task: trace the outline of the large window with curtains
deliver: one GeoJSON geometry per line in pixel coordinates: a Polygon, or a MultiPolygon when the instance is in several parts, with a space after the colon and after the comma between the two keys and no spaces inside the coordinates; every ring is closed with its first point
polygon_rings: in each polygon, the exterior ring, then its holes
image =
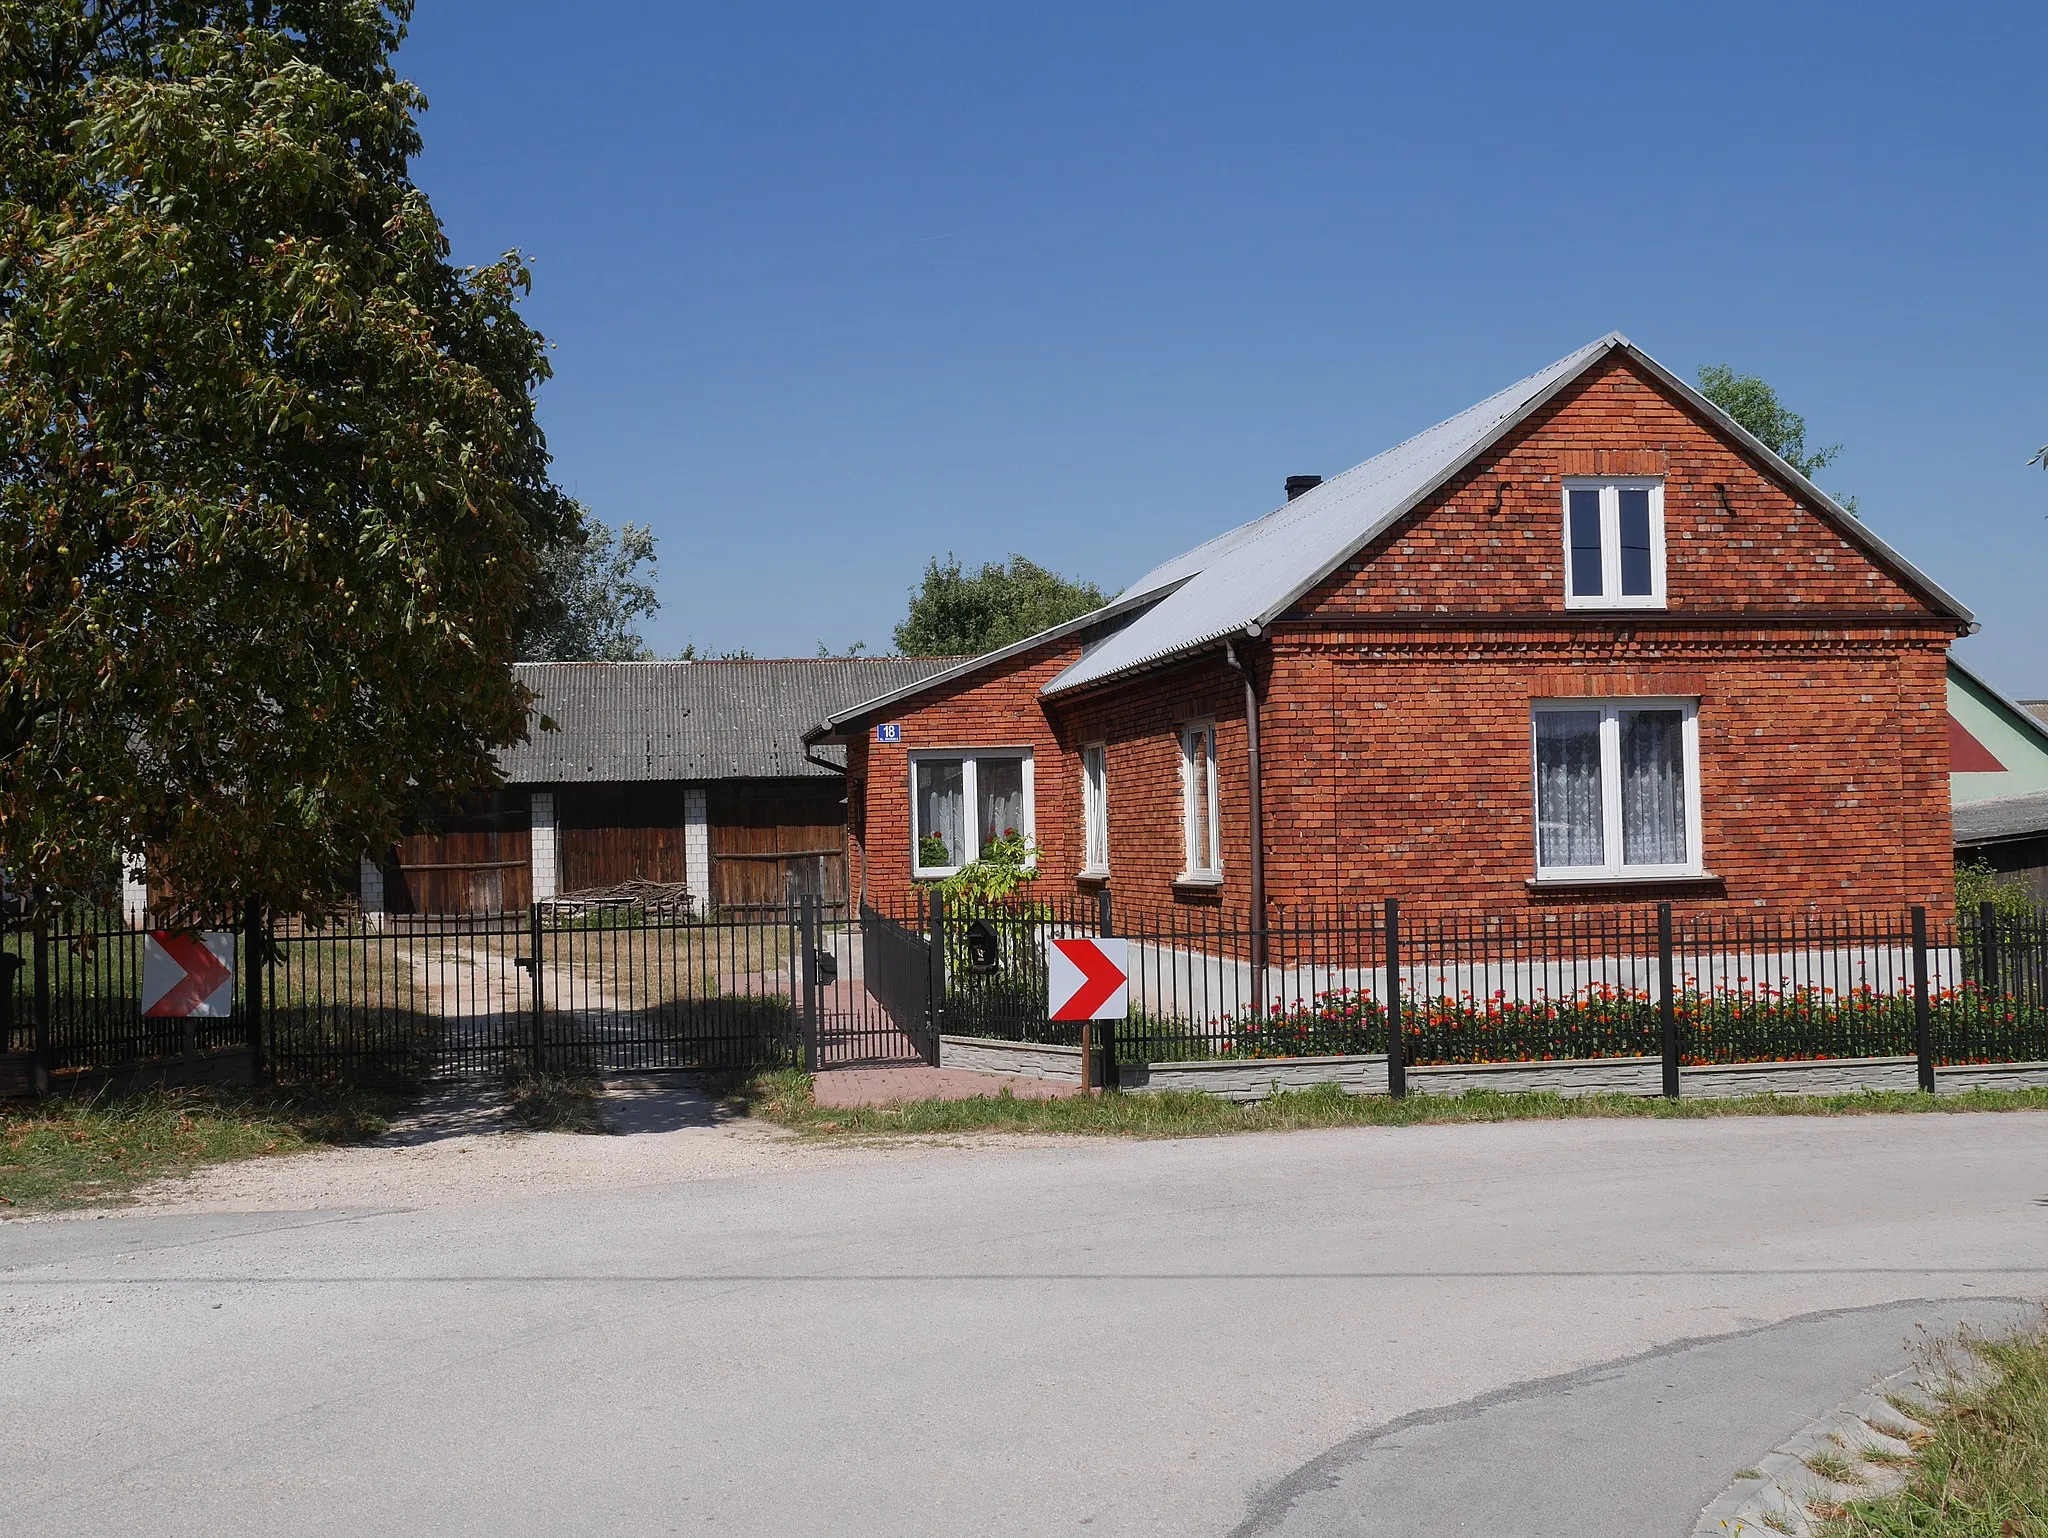
{"type": "Polygon", "coordinates": [[[917,876],[945,876],[976,860],[987,845],[1006,836],[1034,840],[1032,753],[1027,748],[912,753],[912,858],[917,876]]]}
{"type": "Polygon", "coordinates": [[[1648,879],[1701,874],[1697,702],[1689,699],[1617,699],[1537,702],[1532,709],[1537,873],[1538,880],[1648,879]]]}

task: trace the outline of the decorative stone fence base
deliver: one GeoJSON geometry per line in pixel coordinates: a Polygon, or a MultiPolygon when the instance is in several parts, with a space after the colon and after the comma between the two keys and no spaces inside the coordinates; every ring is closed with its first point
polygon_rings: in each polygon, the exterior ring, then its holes
{"type": "MultiPolygon", "coordinates": [[[[1192,1090],[1236,1101],[1256,1101],[1276,1092],[1334,1083],[1350,1094],[1384,1094],[1388,1090],[1385,1057],[1374,1055],[1225,1060],[1120,1065],[1121,1088],[1138,1092],[1192,1090]]],[[[1616,1093],[1653,1097],[1661,1093],[1661,1061],[1653,1056],[1559,1061],[1410,1066],[1406,1076],[1411,1093],[1457,1096],[1471,1090],[1554,1093],[1569,1096],[1616,1093]]],[[[1827,1094],[1917,1089],[1917,1067],[1913,1057],[1746,1063],[1683,1068],[1679,1077],[1682,1097],[1725,1098],[1767,1094],[1827,1094]]],[[[940,1066],[1080,1083],[1081,1067],[1079,1048],[942,1035],[940,1066]]],[[[1937,1093],[1952,1094],[1975,1088],[2048,1087],[2048,1063],[1943,1066],[1937,1070],[1937,1093]]]]}
{"type": "Polygon", "coordinates": [[[939,1066],[1061,1082],[1079,1085],[1083,1080],[1080,1048],[945,1035],[940,1036],[939,1066]]]}

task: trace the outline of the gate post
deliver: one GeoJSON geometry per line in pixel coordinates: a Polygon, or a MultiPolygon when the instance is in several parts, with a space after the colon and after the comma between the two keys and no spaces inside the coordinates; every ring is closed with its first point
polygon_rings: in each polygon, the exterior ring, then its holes
{"type": "Polygon", "coordinates": [[[34,930],[33,963],[34,1016],[37,1093],[42,1095],[49,1092],[54,1065],[50,1013],[50,990],[47,916],[39,913],[34,930]]]}
{"type": "Polygon", "coordinates": [[[258,898],[250,897],[245,904],[243,929],[244,965],[244,991],[247,1043],[250,1052],[252,1083],[261,1083],[265,1073],[263,1033],[265,1017],[265,986],[268,975],[268,957],[262,904],[258,898]]]}
{"type": "Polygon", "coordinates": [[[1674,956],[1672,904],[1667,901],[1658,904],[1659,987],[1660,1047],[1662,1059],[1662,1093],[1665,1098],[1678,1099],[1681,1092],[1679,1043],[1673,984],[1674,956]]]}
{"type": "Polygon", "coordinates": [[[935,888],[929,892],[929,929],[930,941],[928,950],[927,1009],[929,1034],[928,1063],[938,1067],[942,1056],[940,1038],[945,1026],[945,902],[942,893],[935,888]]]}
{"type": "Polygon", "coordinates": [[[1402,989],[1398,899],[1387,898],[1384,907],[1386,1052],[1387,1060],[1388,1092],[1393,1099],[1404,1099],[1407,1092],[1406,1083],[1402,1012],[1402,989]]]}
{"type": "Polygon", "coordinates": [[[1915,1040],[1919,1090],[1932,1095],[1936,1089],[1929,998],[1926,908],[1916,904],[1912,909],[1912,929],[1915,1040]]]}
{"type": "Polygon", "coordinates": [[[799,924],[801,935],[801,1027],[805,1073],[816,1074],[819,1070],[819,1012],[817,950],[819,941],[817,897],[805,893],[799,900],[799,924]]]}
{"type": "MultiPolygon", "coordinates": [[[[1117,1021],[1109,1020],[1099,1023],[1099,1047],[1101,1055],[1098,1083],[1102,1092],[1120,1091],[1117,1021]]],[[[1114,938],[1114,931],[1111,893],[1106,885],[1097,890],[1097,916],[1099,937],[1114,938]]]]}
{"type": "Polygon", "coordinates": [[[529,905],[530,983],[531,1010],[533,1017],[532,1036],[533,1058],[533,1072],[537,1077],[547,1071],[546,1025],[545,1021],[542,948],[542,926],[540,905],[536,902],[529,905]]]}

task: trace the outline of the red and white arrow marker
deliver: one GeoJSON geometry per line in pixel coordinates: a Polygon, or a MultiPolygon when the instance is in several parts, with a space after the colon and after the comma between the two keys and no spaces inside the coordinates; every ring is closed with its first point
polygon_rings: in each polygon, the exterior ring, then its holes
{"type": "Polygon", "coordinates": [[[145,935],[143,949],[142,1014],[148,1017],[226,1016],[231,1015],[236,937],[232,932],[174,932],[159,930],[145,935]]]}
{"type": "Polygon", "coordinates": [[[1124,1019],[1128,1016],[1129,994],[1127,942],[1122,939],[1077,938],[1052,940],[1048,960],[1048,1018],[1066,1021],[1124,1019]]]}

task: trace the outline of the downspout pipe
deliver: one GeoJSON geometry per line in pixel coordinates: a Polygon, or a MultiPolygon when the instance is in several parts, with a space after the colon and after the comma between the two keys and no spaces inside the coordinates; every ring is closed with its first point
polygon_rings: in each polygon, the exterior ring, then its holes
{"type": "Polygon", "coordinates": [[[1226,663],[1240,675],[1243,683],[1248,755],[1248,818],[1250,825],[1250,905],[1253,918],[1253,961],[1259,997],[1259,1009],[1263,1014],[1263,989],[1266,954],[1265,854],[1263,828],[1262,767],[1260,732],[1260,700],[1253,671],[1240,659],[1235,643],[1226,642],[1224,653],[1226,663]]]}

